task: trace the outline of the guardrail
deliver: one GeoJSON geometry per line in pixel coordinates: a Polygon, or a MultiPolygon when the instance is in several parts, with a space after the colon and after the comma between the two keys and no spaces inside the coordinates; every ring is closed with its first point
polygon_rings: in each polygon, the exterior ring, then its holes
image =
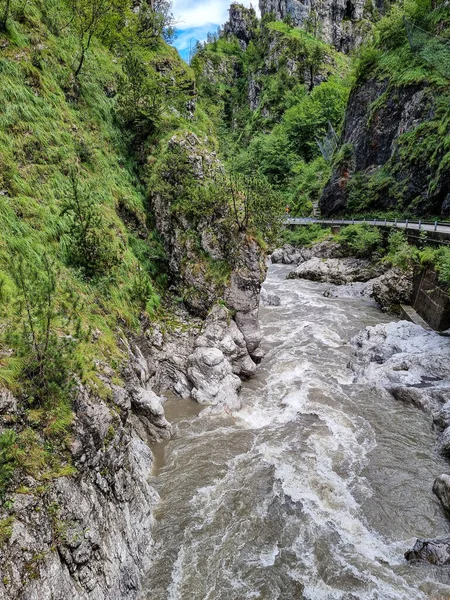
{"type": "Polygon", "coordinates": [[[370,219],[357,220],[355,219],[327,219],[305,218],[288,217],[286,220],[287,224],[296,225],[320,224],[333,225],[344,225],[361,224],[366,223],[375,226],[390,226],[405,229],[441,232],[450,234],[450,222],[416,220],[404,219],[406,220],[370,219]]]}

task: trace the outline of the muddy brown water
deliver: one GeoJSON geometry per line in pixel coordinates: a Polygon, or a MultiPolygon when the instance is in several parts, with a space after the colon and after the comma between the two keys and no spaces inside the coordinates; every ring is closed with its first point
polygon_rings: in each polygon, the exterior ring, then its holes
{"type": "Polygon", "coordinates": [[[325,285],[286,278],[289,267],[271,266],[265,288],[282,299],[280,307],[261,307],[260,315],[266,354],[256,377],[243,385],[243,410],[233,416],[213,415],[196,404],[171,397],[166,404],[167,417],[176,424],[176,437],[155,449],[155,464],[151,479],[161,498],[156,514],[154,561],[145,579],[143,600],[295,600],[409,600],[450,598],[450,569],[406,563],[402,556],[418,537],[450,536],[450,526],[430,488],[436,475],[450,471],[450,465],[438,454],[430,417],[413,407],[401,404],[380,388],[356,383],[348,364],[354,359],[348,340],[366,326],[393,320],[365,298],[324,298],[325,285]]]}

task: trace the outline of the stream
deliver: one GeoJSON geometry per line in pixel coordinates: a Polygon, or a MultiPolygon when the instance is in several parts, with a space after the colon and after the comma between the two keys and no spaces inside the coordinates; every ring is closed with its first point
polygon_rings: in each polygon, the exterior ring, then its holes
{"type": "Polygon", "coordinates": [[[255,378],[243,384],[243,409],[232,416],[211,413],[195,404],[173,398],[166,401],[166,416],[177,425],[175,438],[158,446],[151,482],[162,498],[156,513],[154,562],[146,576],[143,600],[294,600],[381,600],[450,599],[450,569],[406,563],[402,555],[420,537],[444,537],[450,535],[450,526],[431,490],[435,476],[449,471],[449,464],[438,454],[430,417],[414,407],[399,403],[384,390],[356,383],[348,365],[354,358],[348,340],[366,326],[394,320],[381,312],[371,300],[360,298],[324,298],[323,292],[329,285],[285,278],[291,267],[272,265],[264,288],[282,298],[280,307],[260,307],[260,317],[266,355],[255,378]]]}

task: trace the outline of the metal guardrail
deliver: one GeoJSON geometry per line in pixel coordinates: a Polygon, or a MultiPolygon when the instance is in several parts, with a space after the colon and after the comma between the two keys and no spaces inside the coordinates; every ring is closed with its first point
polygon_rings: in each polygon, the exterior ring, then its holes
{"type": "Polygon", "coordinates": [[[366,224],[383,227],[383,226],[422,231],[432,231],[446,233],[450,233],[450,222],[431,221],[419,220],[411,220],[407,219],[403,220],[373,219],[365,219],[361,220],[351,219],[324,219],[287,217],[286,224],[297,225],[322,224],[331,225],[339,225],[366,224]]]}

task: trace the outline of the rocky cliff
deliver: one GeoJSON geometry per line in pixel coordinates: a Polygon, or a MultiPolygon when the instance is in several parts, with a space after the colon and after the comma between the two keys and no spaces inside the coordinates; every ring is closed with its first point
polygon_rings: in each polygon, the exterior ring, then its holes
{"type": "Polygon", "coordinates": [[[351,96],[346,113],[341,142],[343,147],[336,159],[332,176],[325,188],[320,203],[323,214],[328,215],[346,211],[362,214],[366,210],[397,210],[416,215],[448,215],[450,211],[450,181],[447,170],[442,168],[442,162],[445,152],[437,135],[439,118],[444,115],[439,92],[425,83],[405,86],[393,85],[388,78],[380,79],[372,78],[356,87],[351,96]]]}
{"type": "MultiPolygon", "coordinates": [[[[357,70],[358,75],[348,103],[338,152],[334,155],[332,175],[324,189],[320,204],[323,215],[342,213],[363,215],[379,211],[395,211],[398,215],[415,216],[444,217],[450,214],[450,199],[448,113],[449,98],[447,77],[443,76],[439,65],[440,59],[434,61],[433,56],[440,56],[444,64],[450,54],[445,40],[432,34],[442,32],[448,20],[448,14],[443,6],[427,14],[416,7],[407,18],[422,23],[421,43],[412,49],[400,11],[394,10],[376,25],[384,41],[364,51],[357,70]]],[[[409,36],[418,35],[412,31],[409,36]]]]}
{"type": "Polygon", "coordinates": [[[384,0],[377,0],[375,6],[361,0],[327,0],[323,2],[316,3],[312,0],[260,0],[259,5],[262,16],[273,14],[277,19],[290,22],[294,25],[307,29],[340,51],[347,53],[359,46],[370,30],[370,20],[373,16],[373,10],[382,12],[384,7],[384,0]]]}

